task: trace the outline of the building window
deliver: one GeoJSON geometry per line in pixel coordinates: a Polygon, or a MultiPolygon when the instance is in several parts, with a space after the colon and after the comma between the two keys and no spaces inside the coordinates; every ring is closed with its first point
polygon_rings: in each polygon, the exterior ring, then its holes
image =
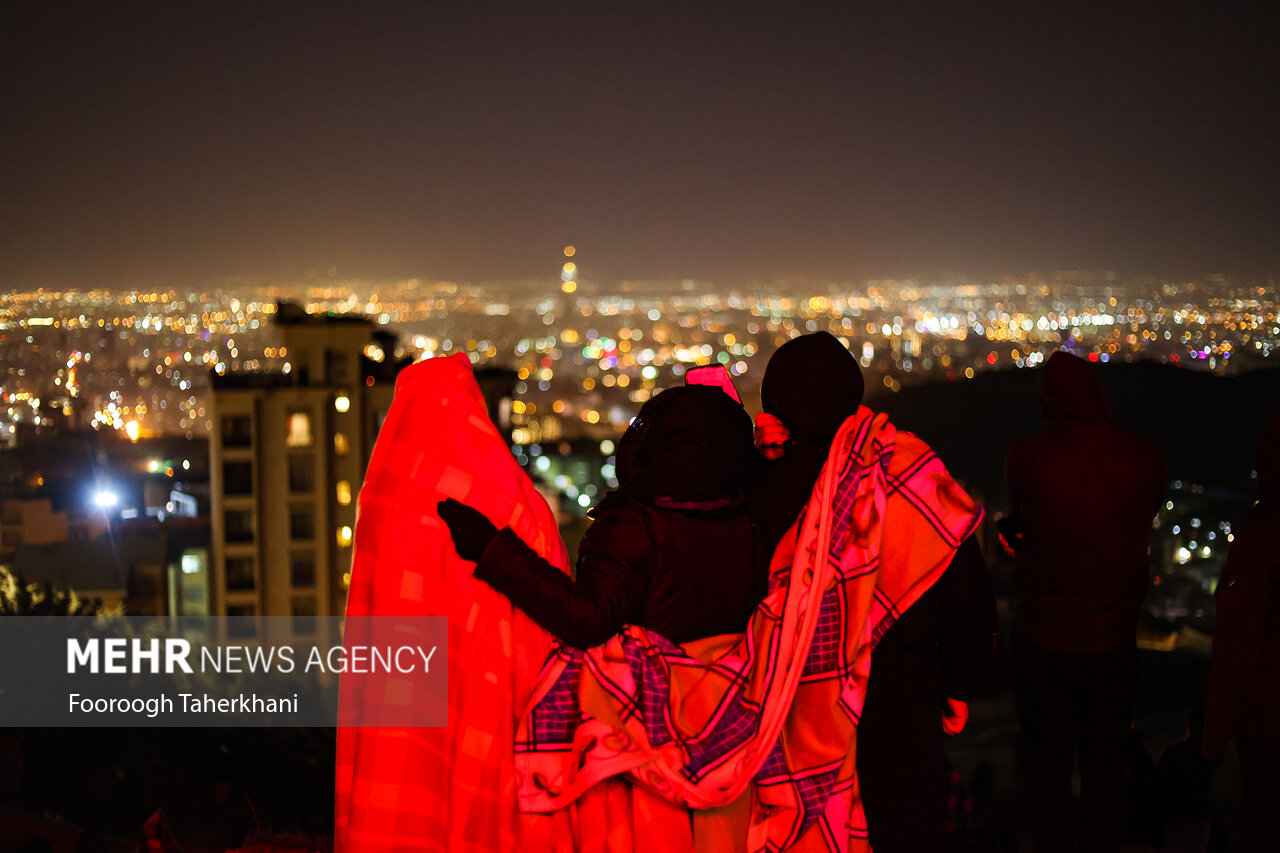
{"type": "Polygon", "coordinates": [[[286,445],[290,447],[305,447],[312,445],[311,419],[309,413],[304,411],[294,411],[288,414],[286,445]]]}
{"type": "Polygon", "coordinates": [[[253,493],[252,470],[252,463],[247,461],[223,462],[223,493],[228,496],[249,495],[253,493]]]}
{"type": "Polygon", "coordinates": [[[298,552],[291,555],[290,570],[291,585],[295,588],[312,588],[315,584],[316,568],[314,555],[307,553],[298,552]]]}
{"type": "Polygon", "coordinates": [[[302,505],[295,505],[290,508],[290,538],[297,541],[314,540],[315,533],[314,512],[312,506],[302,505]]]}
{"type": "Polygon", "coordinates": [[[231,591],[243,591],[255,589],[256,583],[253,557],[228,557],[225,562],[226,568],[226,590],[231,591]]]}
{"type": "Polygon", "coordinates": [[[334,453],[338,456],[346,456],[350,451],[349,442],[347,436],[343,433],[334,433],[334,453]]]}
{"type": "Polygon", "coordinates": [[[248,415],[228,415],[221,418],[221,430],[222,446],[227,447],[249,447],[252,443],[252,418],[248,415]]]}
{"type": "Polygon", "coordinates": [[[227,605],[227,637],[250,638],[257,636],[256,617],[256,607],[252,604],[227,605]]]}
{"type": "Polygon", "coordinates": [[[339,547],[347,547],[352,544],[353,536],[352,527],[344,525],[339,528],[336,532],[336,539],[339,547]]]}
{"type": "Polygon", "coordinates": [[[300,454],[289,455],[288,462],[288,474],[289,492],[294,493],[310,493],[315,491],[315,466],[313,456],[300,454]]]}
{"type": "Polygon", "coordinates": [[[229,543],[237,543],[252,542],[254,538],[253,512],[248,510],[225,510],[224,515],[224,525],[225,541],[229,543]]]}
{"type": "Polygon", "coordinates": [[[352,493],[350,481],[345,480],[339,480],[336,485],[336,496],[338,504],[344,506],[350,505],[352,498],[352,493]]]}
{"type": "Polygon", "coordinates": [[[317,628],[317,608],[315,596],[294,596],[291,602],[293,632],[298,635],[315,635],[317,628]]]}
{"type": "Polygon", "coordinates": [[[351,359],[344,351],[326,348],[325,352],[326,380],[332,384],[342,384],[349,380],[349,372],[348,365],[351,359]]]}

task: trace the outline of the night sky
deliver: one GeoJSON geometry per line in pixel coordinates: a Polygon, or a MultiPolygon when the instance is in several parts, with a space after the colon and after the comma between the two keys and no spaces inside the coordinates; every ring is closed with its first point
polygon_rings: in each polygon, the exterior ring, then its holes
{"type": "Polygon", "coordinates": [[[63,4],[6,2],[0,17],[0,286],[133,286],[307,275],[484,279],[556,275],[564,244],[576,244],[583,278],[606,282],[629,278],[769,279],[779,276],[988,276],[1029,270],[1116,269],[1125,273],[1275,275],[1280,263],[1280,3],[1231,8],[1225,3],[880,3],[818,8],[814,4],[658,3],[137,3],[63,4]]]}

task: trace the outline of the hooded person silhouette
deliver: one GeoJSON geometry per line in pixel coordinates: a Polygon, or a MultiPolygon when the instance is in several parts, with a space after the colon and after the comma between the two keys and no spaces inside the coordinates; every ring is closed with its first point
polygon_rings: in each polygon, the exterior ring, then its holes
{"type": "Polygon", "coordinates": [[[1280,679],[1280,412],[1267,423],[1259,440],[1255,462],[1260,500],[1251,518],[1236,533],[1217,590],[1217,610],[1203,745],[1204,756],[1212,761],[1222,755],[1230,738],[1236,737],[1245,792],[1255,825],[1255,848],[1258,852],[1280,850],[1280,832],[1272,812],[1280,797],[1280,679]]]}
{"type": "Polygon", "coordinates": [[[823,332],[793,338],[770,357],[761,386],[762,411],[783,423],[787,437],[780,457],[766,465],[755,488],[752,513],[766,547],[763,554],[766,564],[773,547],[789,529],[809,499],[816,479],[828,457],[832,442],[843,423],[860,408],[864,392],[864,381],[856,361],[834,336],[823,332]]]}
{"type": "Polygon", "coordinates": [[[475,577],[492,586],[555,636],[578,649],[596,647],[629,623],[647,628],[676,643],[742,630],[757,600],[751,577],[752,530],[745,506],[745,488],[751,474],[754,454],[750,419],[740,405],[717,387],[687,386],[664,390],[646,403],[620,441],[617,452],[618,487],[592,511],[594,522],[580,544],[576,575],[572,580],[541,558],[508,530],[498,530],[480,513],[455,501],[440,502],[439,513],[450,529],[460,556],[477,562],[475,577]]]}
{"type": "MultiPolygon", "coordinates": [[[[877,853],[941,850],[944,842],[947,778],[943,748],[943,719],[949,700],[981,699],[1008,689],[1008,659],[996,638],[996,610],[983,556],[972,535],[964,541],[939,579],[897,619],[875,646],[858,735],[857,764],[871,845],[877,853]]],[[[757,436],[769,461],[752,492],[752,514],[759,529],[764,560],[785,536],[794,535],[792,525],[810,497],[841,425],[859,412],[865,384],[855,358],[832,334],[820,332],[795,338],[778,349],[767,365],[761,392],[764,415],[757,423],[757,436]]],[[[898,568],[885,563],[879,572],[893,573],[898,568]]]]}
{"type": "Polygon", "coordinates": [[[1047,428],[1013,446],[1006,457],[1006,486],[1010,517],[1018,521],[1023,532],[1014,575],[1018,635],[1045,648],[1066,652],[1099,653],[1133,647],[1148,576],[1147,550],[1151,522],[1165,487],[1163,450],[1151,442],[1130,433],[1113,424],[1107,397],[1093,365],[1063,350],[1050,356],[1042,376],[1042,415],[1047,428]]]}
{"type": "Polygon", "coordinates": [[[1113,424],[1105,390],[1092,364],[1060,350],[1048,359],[1041,381],[1044,430],[1012,446],[1004,462],[1009,516],[1022,533],[1014,568],[1015,611],[1014,652],[1017,707],[1025,740],[1033,838],[1037,851],[1075,850],[1076,824],[1070,819],[1074,754],[1079,751],[1081,774],[1079,849],[1104,852],[1120,849],[1124,830],[1124,771],[1136,661],[1136,634],[1148,577],[1148,538],[1165,482],[1163,453],[1158,446],[1113,424]]]}

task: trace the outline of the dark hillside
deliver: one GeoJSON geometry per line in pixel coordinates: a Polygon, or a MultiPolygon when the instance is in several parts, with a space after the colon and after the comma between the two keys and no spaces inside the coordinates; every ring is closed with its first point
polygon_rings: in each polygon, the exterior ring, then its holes
{"type": "MultiPolygon", "coordinates": [[[[1264,423],[1280,406],[1280,370],[1257,371],[1233,377],[1222,377],[1152,362],[1097,366],[1110,395],[1116,423],[1159,443],[1168,454],[1169,477],[1202,484],[1209,488],[1252,494],[1251,472],[1256,441],[1264,423]]],[[[897,426],[916,432],[936,449],[954,474],[982,497],[990,510],[1003,506],[1003,458],[1011,443],[1041,428],[1039,401],[1040,369],[986,372],[969,381],[918,386],[896,394],[882,393],[871,396],[867,405],[887,412],[897,426]]],[[[1099,472],[1091,471],[1088,460],[1063,460],[1064,482],[1088,483],[1099,472]]]]}

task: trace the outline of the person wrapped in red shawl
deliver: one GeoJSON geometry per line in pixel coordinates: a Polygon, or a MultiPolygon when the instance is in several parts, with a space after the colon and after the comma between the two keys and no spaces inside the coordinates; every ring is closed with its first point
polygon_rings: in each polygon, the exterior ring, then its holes
{"type": "MultiPolygon", "coordinates": [[[[982,553],[974,536],[967,537],[940,578],[887,631],[872,653],[870,678],[859,727],[857,764],[872,848],[878,853],[942,850],[947,809],[948,777],[943,750],[944,727],[957,731],[964,725],[964,702],[989,697],[1010,687],[1010,665],[997,636],[995,603],[982,553]]],[[[752,495],[752,513],[761,532],[763,551],[769,552],[785,535],[808,500],[840,426],[860,408],[864,387],[860,370],[852,354],[832,335],[821,332],[796,338],[783,345],[771,358],[761,385],[764,414],[757,420],[757,441],[769,462],[752,495]]]]}

